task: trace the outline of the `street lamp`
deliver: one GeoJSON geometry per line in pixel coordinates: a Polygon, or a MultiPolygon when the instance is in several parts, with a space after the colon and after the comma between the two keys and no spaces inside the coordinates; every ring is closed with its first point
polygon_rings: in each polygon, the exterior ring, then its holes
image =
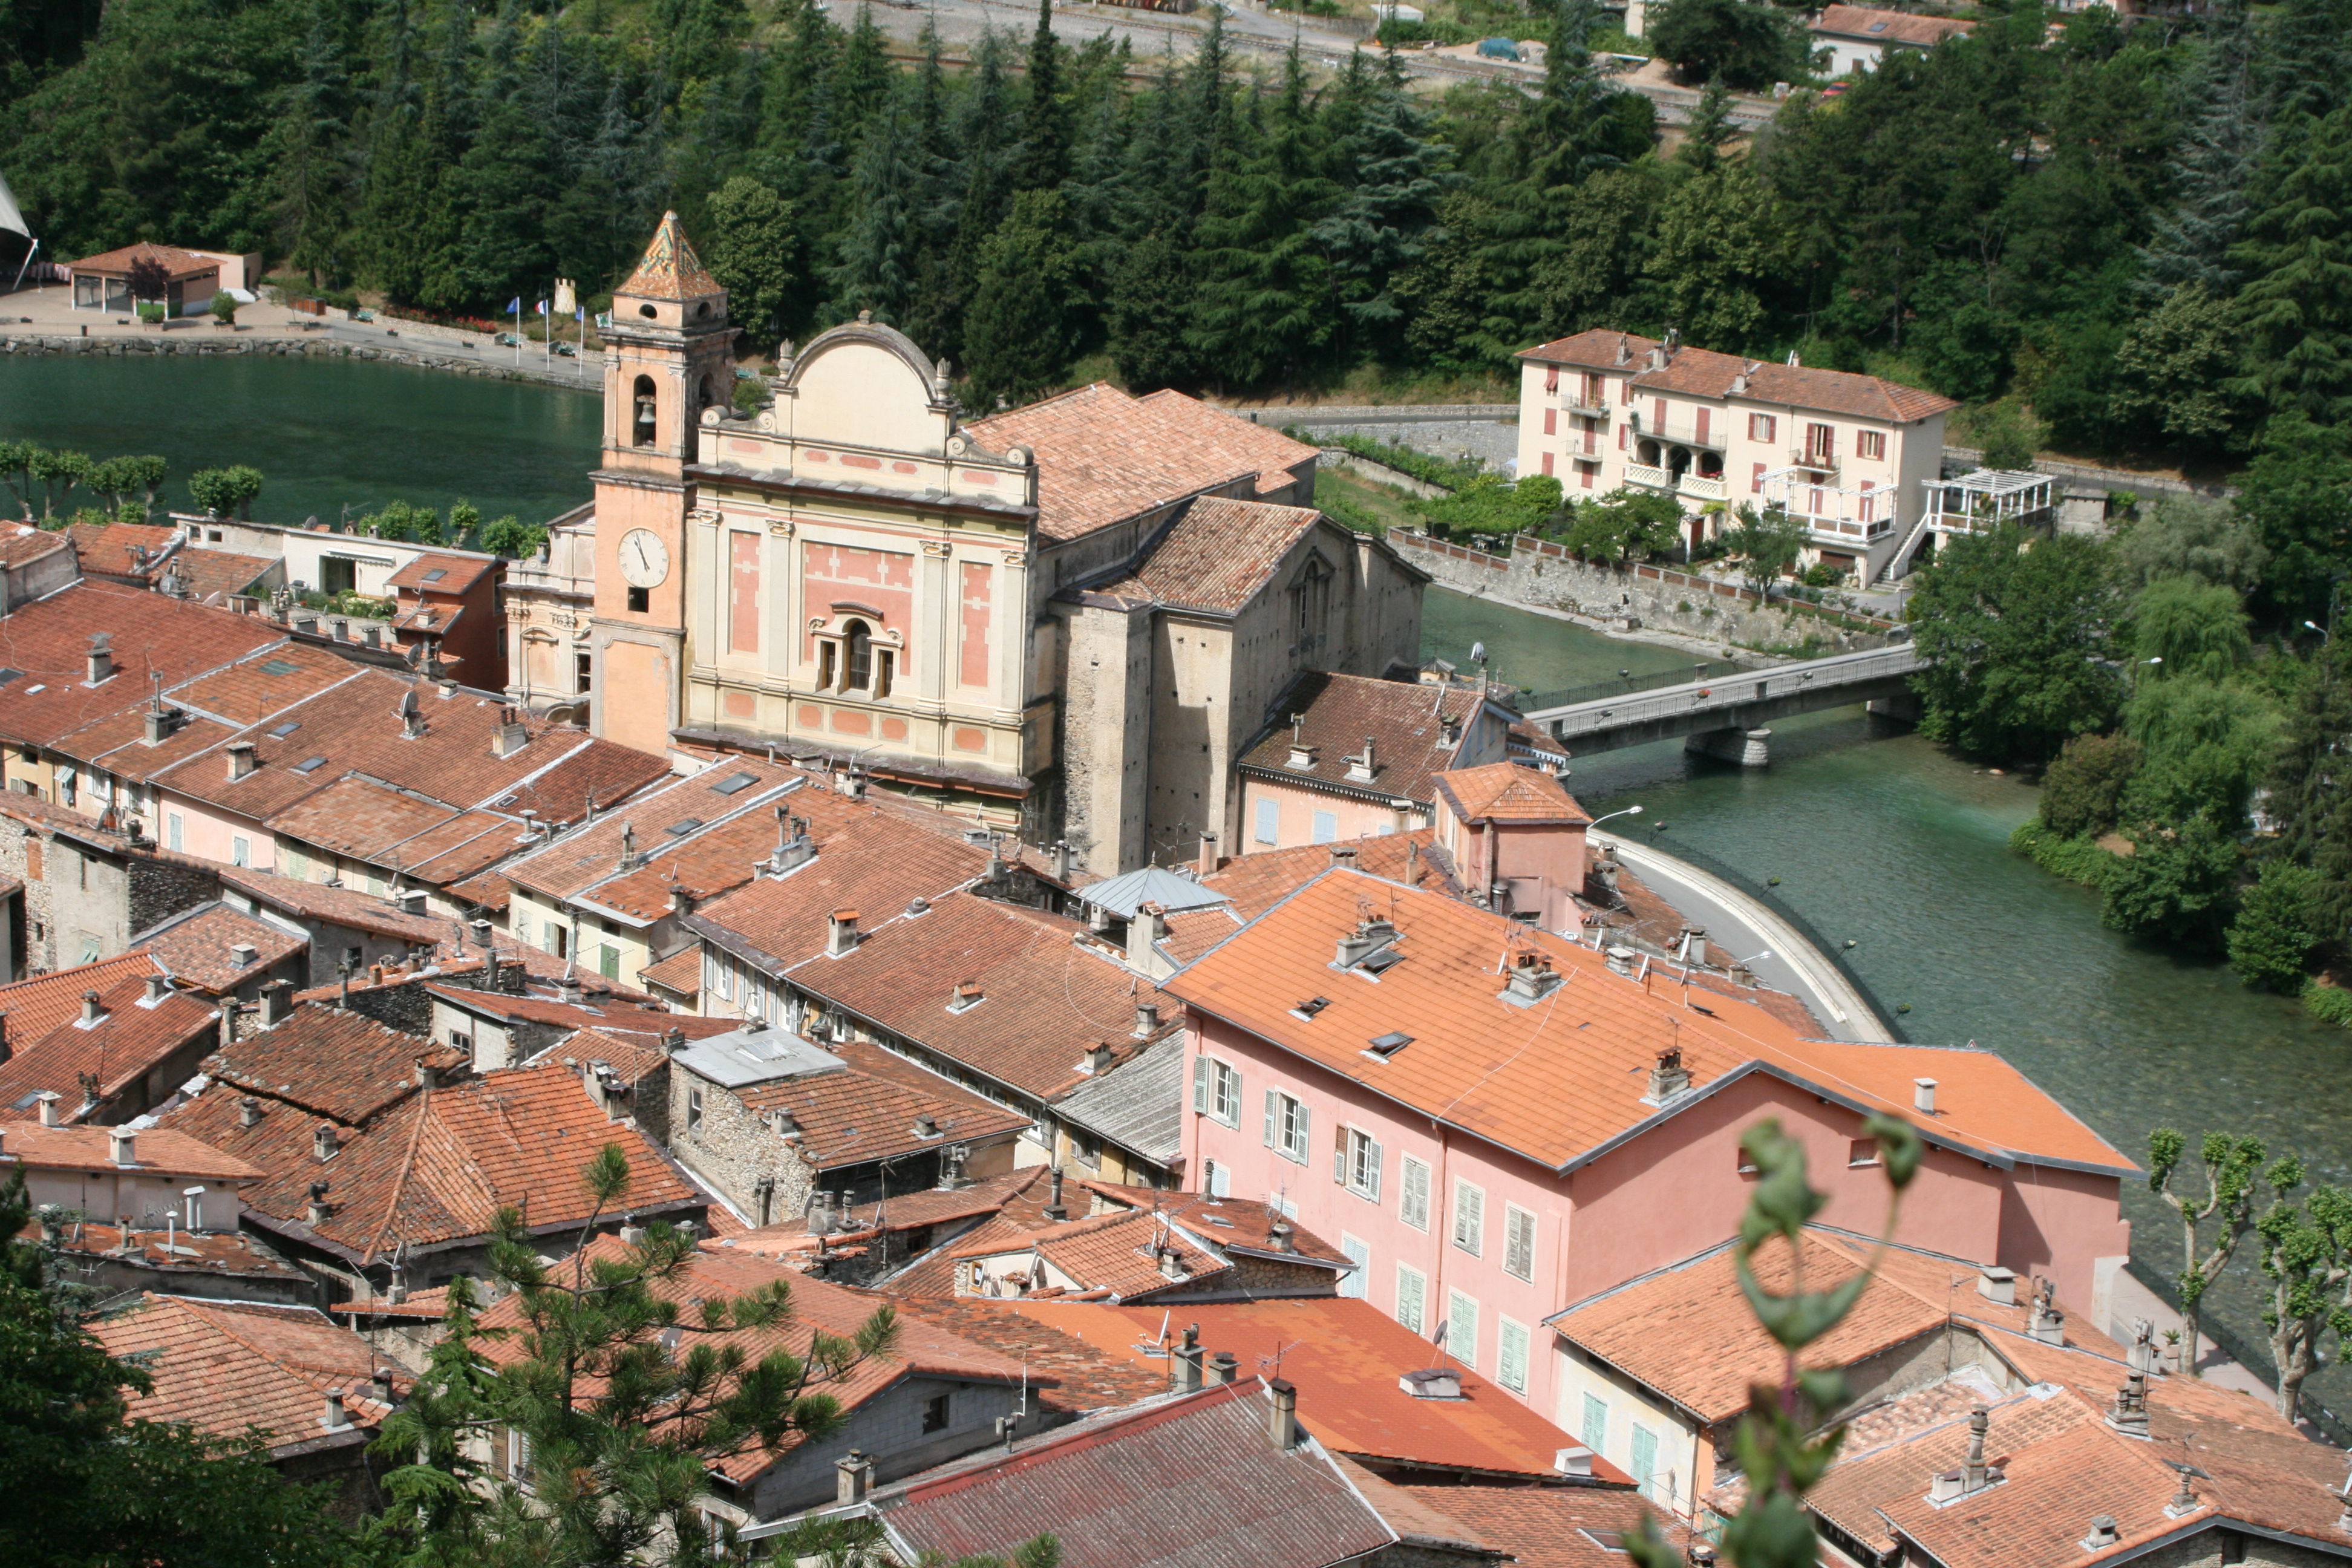
{"type": "Polygon", "coordinates": [[[1734,961],[1728,967],[1735,969],[1748,967],[1759,960],[1774,956],[1774,951],[1768,947],[1748,959],[1734,961]]]}
{"type": "Polygon", "coordinates": [[[2318,633],[2326,640],[2332,640],[2327,630],[2310,619],[2305,619],[2303,624],[2305,627],[2318,633]]]}
{"type": "Polygon", "coordinates": [[[1620,816],[1641,815],[1643,811],[1643,805],[1638,805],[1608,814],[1588,825],[1588,832],[1609,820],[1620,816]]]}

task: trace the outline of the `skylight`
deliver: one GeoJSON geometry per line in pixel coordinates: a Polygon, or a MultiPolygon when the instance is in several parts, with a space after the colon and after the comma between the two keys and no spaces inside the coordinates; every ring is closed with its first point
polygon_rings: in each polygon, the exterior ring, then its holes
{"type": "Polygon", "coordinates": [[[1881,21],[1871,24],[1866,29],[1867,33],[1875,34],[1885,31],[1888,26],[1886,22],[1881,21]]]}
{"type": "Polygon", "coordinates": [[[263,663],[258,667],[261,673],[273,676],[281,676],[297,672],[300,667],[296,663],[283,658],[273,658],[263,663]]]}
{"type": "Polygon", "coordinates": [[[428,584],[437,582],[446,577],[446,569],[435,568],[425,573],[423,576],[422,581],[428,584]]]}
{"type": "Polygon", "coordinates": [[[713,793],[728,795],[737,793],[757,782],[758,775],[750,772],[740,772],[709,786],[713,793]]]}
{"type": "Polygon", "coordinates": [[[1391,947],[1384,947],[1360,961],[1359,967],[1370,973],[1376,976],[1384,973],[1386,970],[1403,961],[1404,955],[1391,947]]]}
{"type": "Polygon", "coordinates": [[[294,771],[307,774],[324,765],[329,760],[323,756],[314,756],[296,765],[294,771]]]}
{"type": "Polygon", "coordinates": [[[703,826],[703,820],[689,816],[667,826],[665,831],[673,836],[683,836],[692,832],[703,826]]]}
{"type": "Polygon", "coordinates": [[[301,727],[299,721],[288,721],[268,731],[274,738],[284,739],[289,737],[301,727]]]}
{"type": "Polygon", "coordinates": [[[0,667],[0,686],[4,686],[21,678],[23,672],[14,668],[0,667]]]}
{"type": "Polygon", "coordinates": [[[1392,1057],[1395,1053],[1412,1043],[1414,1037],[1400,1032],[1391,1031],[1371,1039],[1370,1043],[1371,1052],[1383,1059],[1392,1057]]]}
{"type": "Polygon", "coordinates": [[[1328,998],[1320,995],[1298,1002],[1296,1011],[1305,1016],[1311,1018],[1328,1005],[1328,998]]]}

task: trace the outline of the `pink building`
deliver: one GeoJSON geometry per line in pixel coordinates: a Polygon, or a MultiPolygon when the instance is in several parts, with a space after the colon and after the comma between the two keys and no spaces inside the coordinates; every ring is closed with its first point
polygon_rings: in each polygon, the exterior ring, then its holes
{"type": "Polygon", "coordinates": [[[1898,1239],[1935,1253],[2053,1279],[2060,1297],[2104,1323],[2130,1236],[2117,1202],[2130,1163],[1993,1052],[1806,1040],[1759,1005],[1680,986],[1665,966],[1618,973],[1601,952],[1434,893],[1335,868],[1162,984],[1188,1005],[1184,1159],[1192,1185],[1277,1203],[1360,1265],[1347,1286],[1573,1431],[1581,1411],[1564,1409],[1563,1349],[1544,1326],[1563,1307],[1719,1244],[1735,1233],[1752,1180],[1738,1144],[1744,1129],[1772,1117],[1808,1147],[1812,1181],[1831,1197],[1821,1224],[1874,1236],[1884,1223],[1887,1188],[1864,1119],[1882,1110],[1909,1117],[1928,1143],[1921,1172],[1904,1199],[1898,1239]]]}
{"type": "Polygon", "coordinates": [[[1531,920],[1549,931],[1573,931],[1582,920],[1574,901],[1586,891],[1586,839],[1591,819],[1553,775],[1513,763],[1499,763],[1438,775],[1434,780],[1435,844],[1449,856],[1455,878],[1466,891],[1497,911],[1531,920]]]}

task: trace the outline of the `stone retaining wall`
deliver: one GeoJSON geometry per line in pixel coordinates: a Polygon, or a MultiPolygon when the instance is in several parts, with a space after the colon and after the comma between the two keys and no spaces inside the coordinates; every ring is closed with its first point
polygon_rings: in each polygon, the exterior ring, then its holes
{"type": "Polygon", "coordinates": [[[1889,624],[1864,616],[1775,601],[1767,605],[1751,591],[1651,563],[1624,568],[1585,562],[1559,545],[1525,536],[1517,537],[1511,556],[1496,555],[1394,529],[1387,539],[1445,587],[1523,606],[1565,611],[1631,629],[1667,629],[1706,640],[1766,647],[1794,645],[1817,636],[1849,649],[1863,650],[1887,645],[1889,624]]]}
{"type": "Polygon", "coordinates": [[[350,358],[410,365],[489,379],[533,382],[602,395],[602,377],[582,378],[578,372],[553,373],[531,365],[499,366],[405,348],[350,344],[323,337],[232,336],[209,337],[192,332],[180,335],[126,334],[119,338],[63,337],[24,333],[0,334],[0,354],[126,356],[155,354],[218,357],[266,355],[287,357],[350,358]]]}

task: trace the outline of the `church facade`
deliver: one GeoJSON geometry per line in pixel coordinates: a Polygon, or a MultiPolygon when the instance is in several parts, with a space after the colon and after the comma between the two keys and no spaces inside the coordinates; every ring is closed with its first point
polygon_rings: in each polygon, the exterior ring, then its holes
{"type": "Polygon", "coordinates": [[[1204,835],[1234,845],[1241,801],[1234,766],[1300,678],[1319,670],[1381,676],[1414,667],[1424,576],[1381,541],[1343,529],[1312,508],[1316,449],[1171,391],[1136,398],[1100,384],[975,422],[962,418],[947,371],[898,331],[861,318],[784,352],[766,405],[739,416],[725,298],[671,215],[613,303],[603,448],[593,509],[560,521],[551,554],[594,563],[591,607],[537,605],[522,573],[508,596],[510,637],[548,638],[536,618],[562,619],[583,690],[536,695],[583,704],[596,733],[649,752],[739,750],[823,762],[1044,845],[1066,843],[1074,862],[1098,875],[1197,856],[1204,835]]]}

